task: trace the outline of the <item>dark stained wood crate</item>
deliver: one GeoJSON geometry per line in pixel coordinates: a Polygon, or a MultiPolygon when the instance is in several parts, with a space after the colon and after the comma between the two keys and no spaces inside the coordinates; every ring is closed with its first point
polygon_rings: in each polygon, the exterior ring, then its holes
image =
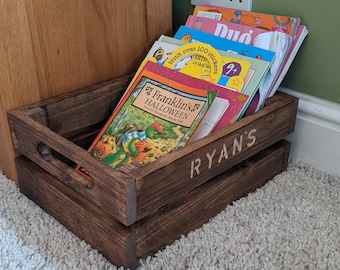
{"type": "Polygon", "coordinates": [[[103,253],[116,265],[135,266],[138,258],[150,254],[184,234],[200,226],[230,203],[268,181],[276,174],[286,169],[290,143],[280,141],[288,134],[294,131],[298,99],[282,93],[278,93],[266,101],[265,107],[258,112],[145,166],[130,164],[116,171],[95,158],[86,150],[112,112],[131,79],[131,75],[127,75],[81,89],[9,112],[9,118],[14,146],[22,155],[16,163],[21,191],[63,224],[103,253]],[[78,164],[85,168],[91,176],[92,183],[73,170],[78,164]],[[86,219],[91,222],[84,226],[86,219]]]}
{"type": "Polygon", "coordinates": [[[125,226],[117,220],[47,172],[25,157],[20,157],[16,162],[19,178],[21,191],[80,238],[86,241],[103,254],[115,265],[127,267],[133,269],[137,267],[139,258],[144,258],[171,243],[182,235],[186,234],[198,228],[222,210],[233,201],[260,187],[279,173],[286,170],[290,146],[289,142],[282,140],[232,168],[203,185],[198,187],[181,199],[170,204],[130,226],[125,226]]]}
{"type": "Polygon", "coordinates": [[[132,76],[124,76],[96,85],[88,87],[54,98],[9,112],[9,119],[15,148],[22,154],[27,157],[93,203],[126,225],[130,225],[156,211],[178,197],[201,185],[278,141],[294,130],[298,99],[284,94],[278,94],[269,99],[265,107],[260,111],[162,158],[145,166],[138,166],[130,164],[118,170],[114,170],[90,155],[86,150],[113,110],[132,76]],[[74,164],[79,164],[89,172],[94,181],[90,182],[74,171],[74,164]]]}

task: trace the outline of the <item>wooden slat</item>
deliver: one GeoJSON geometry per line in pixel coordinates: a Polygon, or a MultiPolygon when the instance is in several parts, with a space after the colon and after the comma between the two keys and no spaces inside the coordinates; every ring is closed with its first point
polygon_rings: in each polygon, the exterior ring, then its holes
{"type": "Polygon", "coordinates": [[[67,134],[80,129],[101,123],[101,127],[103,125],[102,121],[106,121],[111,114],[126,88],[132,77],[132,74],[113,79],[97,84],[89,86],[34,104],[18,109],[26,114],[31,114],[31,111],[38,107],[43,108],[48,116],[48,124],[50,129],[67,138],[67,134]]]}

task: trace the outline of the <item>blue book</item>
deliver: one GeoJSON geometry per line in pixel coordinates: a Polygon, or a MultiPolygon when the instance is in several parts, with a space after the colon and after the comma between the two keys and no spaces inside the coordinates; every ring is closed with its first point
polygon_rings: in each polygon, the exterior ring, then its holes
{"type": "Polygon", "coordinates": [[[180,26],[178,30],[174,36],[174,38],[187,42],[201,42],[209,44],[217,50],[228,51],[232,52],[252,58],[260,59],[268,62],[272,63],[275,57],[275,52],[274,52],[249,45],[230,40],[194,29],[184,26],[180,26]]]}

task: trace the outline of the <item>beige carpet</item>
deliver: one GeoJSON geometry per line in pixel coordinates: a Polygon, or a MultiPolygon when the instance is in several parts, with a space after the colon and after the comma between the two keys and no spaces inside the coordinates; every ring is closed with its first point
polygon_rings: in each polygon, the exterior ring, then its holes
{"type": "MultiPolygon", "coordinates": [[[[141,269],[283,269],[340,269],[340,177],[329,176],[300,162],[289,165],[288,171],[279,175],[263,187],[236,202],[228,207],[203,227],[183,237],[150,258],[141,261],[141,269]]],[[[0,173],[0,269],[119,269],[111,264],[87,244],[79,239],[21,194],[15,185],[0,173]]]]}

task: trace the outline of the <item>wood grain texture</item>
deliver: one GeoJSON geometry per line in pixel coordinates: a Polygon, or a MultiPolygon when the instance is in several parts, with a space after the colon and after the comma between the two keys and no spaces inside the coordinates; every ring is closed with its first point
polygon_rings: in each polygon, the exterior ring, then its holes
{"type": "Polygon", "coordinates": [[[234,201],[244,196],[262,186],[276,175],[287,169],[287,163],[290,147],[290,143],[282,140],[235,166],[229,170],[190,192],[179,200],[146,217],[130,227],[136,232],[137,250],[137,256],[143,257],[146,255],[151,255],[158,250],[184,235],[200,227],[204,224],[208,222],[210,218],[216,215],[234,201]]]}
{"type": "Polygon", "coordinates": [[[8,0],[6,1],[0,1],[0,94],[0,128],[0,141],[2,142],[0,148],[0,166],[5,174],[16,182],[17,178],[14,161],[15,155],[12,144],[9,126],[7,120],[7,112],[12,109],[26,104],[35,102],[40,99],[40,94],[38,90],[38,82],[35,67],[35,59],[34,59],[29,27],[26,12],[25,1],[14,1],[8,0]]]}
{"type": "Polygon", "coordinates": [[[130,228],[125,227],[102,210],[86,200],[81,196],[60,182],[54,177],[44,171],[35,164],[22,157],[16,161],[20,183],[20,191],[27,196],[79,237],[86,240],[90,244],[101,252],[112,262],[118,265],[122,265],[133,268],[135,267],[137,263],[135,235],[130,228]]]}
{"type": "Polygon", "coordinates": [[[115,265],[128,267],[133,270],[137,265],[138,258],[150,255],[191,231],[200,227],[210,219],[224,209],[227,205],[263,185],[277,174],[286,170],[290,146],[290,142],[280,141],[280,142],[264,150],[196,189],[183,198],[164,207],[156,212],[128,227],[122,225],[104,211],[96,206],[32,162],[23,157],[19,158],[16,163],[18,168],[21,191],[51,215],[82,239],[86,241],[105,255],[115,265]]]}
{"type": "Polygon", "coordinates": [[[0,165],[7,176],[15,181],[17,178],[14,163],[15,153],[12,146],[10,131],[7,121],[7,112],[13,109],[45,99],[69,92],[82,87],[132,72],[136,69],[155,39],[162,34],[171,34],[172,21],[171,0],[133,0],[129,1],[121,0],[76,0],[72,1],[62,0],[3,0],[0,4],[0,71],[1,121],[0,140],[7,143],[1,146],[0,153],[0,165]]]}
{"type": "Polygon", "coordinates": [[[136,205],[135,181],[129,176],[117,170],[114,170],[105,164],[96,159],[85,150],[74,144],[68,140],[52,131],[47,127],[37,122],[25,115],[14,111],[10,116],[11,125],[15,133],[14,139],[19,143],[16,145],[19,152],[41,166],[48,172],[86,198],[109,213],[124,224],[130,224],[135,221],[136,205]],[[91,176],[93,184],[88,186],[84,184],[84,177],[79,174],[70,166],[52,155],[47,157],[39,152],[39,145],[43,144],[54,151],[82,166],[88,171],[91,176]]]}

